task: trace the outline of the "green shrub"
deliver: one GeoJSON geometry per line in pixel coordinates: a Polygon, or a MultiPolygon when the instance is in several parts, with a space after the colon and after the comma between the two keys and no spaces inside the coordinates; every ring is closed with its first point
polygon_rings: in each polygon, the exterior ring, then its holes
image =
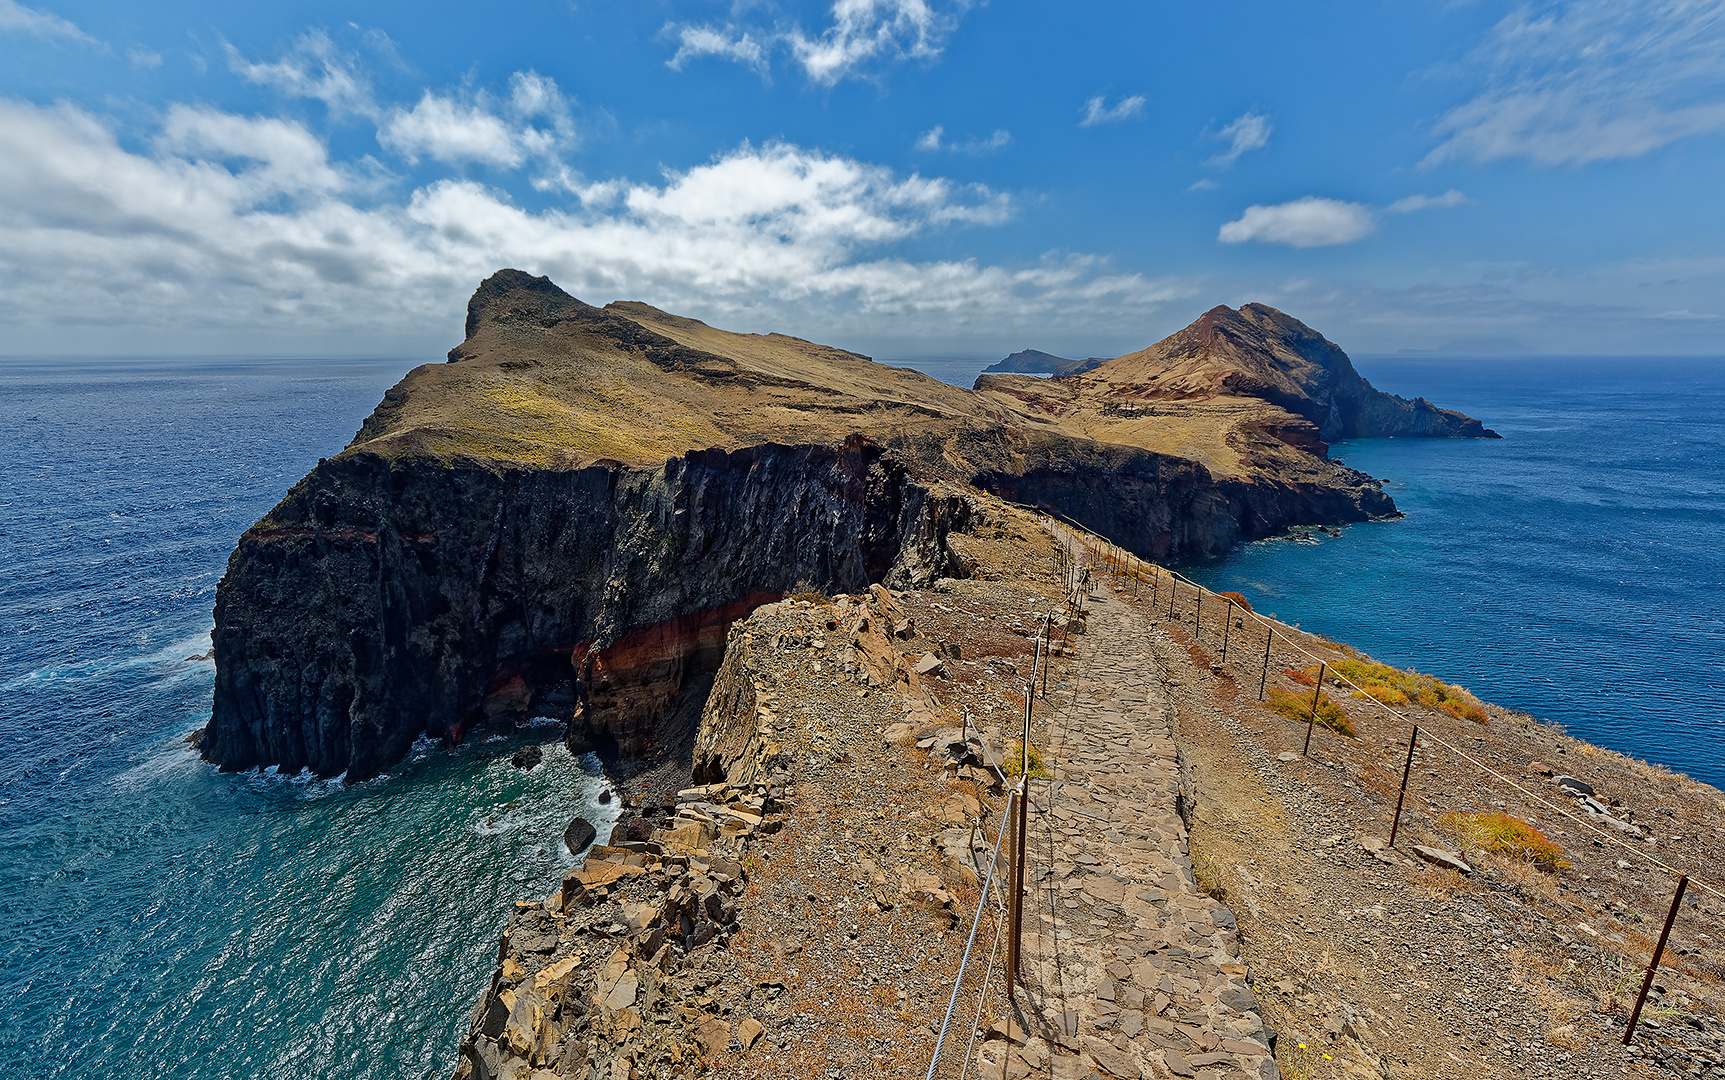
{"type": "MultiPolygon", "coordinates": [[[[1270,688],[1266,706],[1289,719],[1304,723],[1313,719],[1312,697],[1302,694],[1298,694],[1279,688],[1270,688]]],[[[1355,732],[1350,720],[1342,708],[1320,692],[1317,707],[1316,722],[1349,737],[1353,737],[1355,732]]]]}

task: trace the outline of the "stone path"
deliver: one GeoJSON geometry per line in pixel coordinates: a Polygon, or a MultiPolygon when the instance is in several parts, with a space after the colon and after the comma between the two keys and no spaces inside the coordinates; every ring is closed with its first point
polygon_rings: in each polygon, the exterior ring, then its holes
{"type": "Polygon", "coordinates": [[[1019,1030],[1001,1030],[980,1052],[981,1076],[1047,1076],[1057,1078],[1116,1077],[1279,1078],[1247,976],[1230,912],[1196,887],[1180,806],[1180,768],[1157,663],[1144,642],[1149,629],[1120,601],[1097,595],[1081,642],[1076,700],[1048,722],[1045,756],[1054,779],[1033,785],[1023,957],[1024,991],[1017,996],[1019,1030]]]}

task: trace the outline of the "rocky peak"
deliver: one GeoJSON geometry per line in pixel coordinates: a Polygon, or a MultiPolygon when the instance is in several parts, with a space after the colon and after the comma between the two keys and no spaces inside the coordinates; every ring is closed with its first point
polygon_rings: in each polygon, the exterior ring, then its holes
{"type": "Polygon", "coordinates": [[[567,293],[545,276],[536,277],[517,269],[504,269],[495,273],[481,283],[469,301],[465,325],[465,336],[470,340],[485,320],[519,316],[541,321],[575,312],[594,312],[598,310],[567,293]]]}
{"type": "Polygon", "coordinates": [[[1317,425],[1324,440],[1383,436],[1496,437],[1474,419],[1419,399],[1412,401],[1378,391],[1354,369],[1347,354],[1321,334],[1291,316],[1263,303],[1248,303],[1237,310],[1217,305],[1185,328],[1147,348],[1104,363],[1086,376],[1148,397],[1187,400],[1221,397],[1252,397],[1268,401],[1317,425]]]}

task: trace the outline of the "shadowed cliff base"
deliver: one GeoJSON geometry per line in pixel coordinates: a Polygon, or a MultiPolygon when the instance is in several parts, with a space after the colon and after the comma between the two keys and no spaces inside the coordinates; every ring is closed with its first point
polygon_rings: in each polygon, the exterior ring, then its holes
{"type": "Polygon", "coordinates": [[[637,303],[587,306],[546,279],[507,269],[484,281],[469,304],[466,339],[443,364],[419,366],[391,389],[342,454],[321,463],[240,541],[217,595],[214,649],[219,673],[202,753],[228,770],[272,765],[358,781],[390,768],[419,736],[458,741],[471,731],[545,715],[568,722],[570,743],[632,758],[663,753],[670,706],[693,675],[710,671],[731,621],[801,585],[851,592],[881,581],[910,586],[967,573],[945,538],[965,524],[972,489],[1051,508],[1152,558],[1174,561],[1219,557],[1233,544],[1304,525],[1359,521],[1396,512],[1376,480],[1327,459],[1325,439],[1401,424],[1401,434],[1484,434],[1475,420],[1374,392],[1322,336],[1270,308],[1218,309],[1166,342],[1066,379],[983,378],[975,392],[794,337],[729,333],[637,303]],[[1172,365],[1156,375],[1151,353],[1172,365]]]}

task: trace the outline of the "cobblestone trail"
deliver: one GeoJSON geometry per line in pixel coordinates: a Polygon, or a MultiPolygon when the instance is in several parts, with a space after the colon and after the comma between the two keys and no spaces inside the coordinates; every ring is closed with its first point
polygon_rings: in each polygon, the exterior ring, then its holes
{"type": "Polygon", "coordinates": [[[1280,1076],[1240,955],[1233,914],[1197,888],[1182,817],[1181,768],[1158,664],[1145,639],[1156,632],[1112,596],[1092,597],[1073,702],[1049,720],[1044,740],[1051,779],[1033,782],[1023,960],[1024,991],[1017,996],[1018,1018],[1025,1030],[984,1044],[979,1060],[983,1077],[1006,1076],[1113,1077],[1275,1078],[1280,1076]]]}

